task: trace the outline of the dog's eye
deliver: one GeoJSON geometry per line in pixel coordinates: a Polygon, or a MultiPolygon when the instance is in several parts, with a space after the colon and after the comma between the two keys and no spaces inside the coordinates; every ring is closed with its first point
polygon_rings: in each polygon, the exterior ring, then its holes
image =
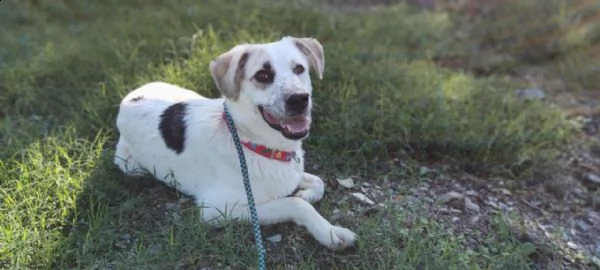
{"type": "Polygon", "coordinates": [[[301,65],[299,64],[294,67],[293,72],[298,75],[303,73],[305,70],[305,68],[301,65]]]}
{"type": "Polygon", "coordinates": [[[255,79],[260,83],[266,84],[268,83],[272,83],[274,79],[274,73],[264,70],[259,70],[254,76],[255,79]]]}

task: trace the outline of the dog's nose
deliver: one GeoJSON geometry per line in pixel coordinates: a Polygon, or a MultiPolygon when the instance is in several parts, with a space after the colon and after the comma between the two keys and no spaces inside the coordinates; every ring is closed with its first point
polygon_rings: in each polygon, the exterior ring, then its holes
{"type": "Polygon", "coordinates": [[[291,113],[295,113],[299,114],[304,112],[308,105],[309,101],[309,94],[305,93],[301,93],[303,94],[293,94],[288,97],[286,101],[286,110],[291,113]]]}

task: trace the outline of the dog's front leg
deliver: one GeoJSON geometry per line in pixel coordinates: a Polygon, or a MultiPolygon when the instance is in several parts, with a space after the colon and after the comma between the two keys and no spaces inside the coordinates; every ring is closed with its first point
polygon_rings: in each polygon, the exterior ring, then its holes
{"type": "MultiPolygon", "coordinates": [[[[352,245],[356,239],[356,235],[348,229],[330,224],[325,218],[321,216],[311,204],[301,198],[295,197],[288,197],[256,205],[257,213],[260,224],[265,225],[287,222],[293,222],[298,225],[306,227],[316,240],[322,244],[332,249],[341,249],[352,245]]],[[[231,212],[232,218],[249,219],[249,207],[236,207],[231,212]]]]}
{"type": "Polygon", "coordinates": [[[310,203],[313,203],[318,201],[323,197],[324,193],[324,183],[320,177],[304,172],[301,180],[298,186],[299,190],[293,196],[299,197],[310,203]]]}
{"type": "Polygon", "coordinates": [[[292,221],[298,225],[306,227],[309,232],[322,244],[332,249],[341,249],[349,246],[354,243],[356,236],[353,232],[345,228],[332,225],[325,218],[321,216],[311,204],[304,200],[296,197],[288,197],[257,205],[257,212],[260,223],[264,225],[276,223],[292,221]]]}

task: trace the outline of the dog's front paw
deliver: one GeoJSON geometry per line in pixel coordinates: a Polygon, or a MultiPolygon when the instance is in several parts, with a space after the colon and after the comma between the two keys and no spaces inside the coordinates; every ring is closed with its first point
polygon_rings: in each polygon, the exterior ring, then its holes
{"type": "Polygon", "coordinates": [[[299,185],[300,190],[295,193],[294,196],[299,197],[308,202],[313,203],[321,200],[324,194],[324,190],[325,186],[323,180],[319,177],[305,172],[303,178],[299,185]]]}
{"type": "Polygon", "coordinates": [[[333,250],[339,250],[344,249],[353,245],[357,238],[357,235],[348,229],[342,227],[334,226],[332,225],[329,230],[329,234],[327,235],[325,239],[320,239],[321,243],[333,250]]]}
{"type": "Polygon", "coordinates": [[[310,203],[313,203],[318,201],[322,198],[323,194],[318,192],[313,189],[300,189],[293,195],[300,198],[310,203]]]}

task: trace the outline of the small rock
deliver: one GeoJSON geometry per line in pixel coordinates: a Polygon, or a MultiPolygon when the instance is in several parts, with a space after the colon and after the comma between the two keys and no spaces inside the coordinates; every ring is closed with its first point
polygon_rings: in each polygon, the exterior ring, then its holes
{"type": "Polygon", "coordinates": [[[470,221],[473,225],[474,224],[478,222],[480,220],[480,216],[479,215],[475,215],[477,216],[472,217],[470,221]]]}
{"type": "Polygon", "coordinates": [[[333,222],[339,220],[341,217],[341,213],[339,209],[335,208],[332,212],[332,214],[330,218],[330,221],[333,222]]]}
{"type": "Polygon", "coordinates": [[[518,98],[525,100],[540,100],[545,98],[545,94],[542,90],[535,88],[530,88],[526,89],[519,89],[515,91],[518,98]]]}
{"type": "Polygon", "coordinates": [[[592,256],[592,257],[591,261],[598,267],[600,267],[600,258],[596,257],[597,256],[592,256]]]}
{"type": "Polygon", "coordinates": [[[443,207],[437,210],[441,213],[450,214],[461,214],[464,212],[458,209],[450,208],[443,207]]]}
{"type": "Polygon", "coordinates": [[[586,178],[591,182],[595,184],[600,184],[600,176],[599,176],[595,174],[588,174],[586,178]]]}
{"type": "Polygon", "coordinates": [[[282,236],[279,234],[277,234],[270,237],[265,238],[272,243],[277,243],[281,241],[282,240],[282,236]]]}
{"type": "Polygon", "coordinates": [[[509,207],[506,203],[500,202],[498,204],[500,210],[504,211],[508,211],[512,210],[512,207],[509,207]]]}
{"type": "Polygon", "coordinates": [[[589,211],[587,214],[588,218],[594,223],[596,222],[600,222],[600,213],[592,211],[589,211]]]}
{"type": "Polygon", "coordinates": [[[351,194],[354,199],[358,201],[366,204],[371,205],[376,204],[365,195],[359,192],[353,192],[351,194]]]}
{"type": "Polygon", "coordinates": [[[479,213],[480,211],[480,206],[475,203],[471,201],[469,197],[466,197],[464,198],[465,208],[473,211],[479,213]]]}
{"type": "Polygon", "coordinates": [[[152,243],[152,244],[149,245],[147,249],[148,253],[148,254],[153,256],[158,254],[159,253],[161,248],[160,245],[152,243]]]}
{"type": "Polygon", "coordinates": [[[350,188],[354,187],[354,183],[352,178],[346,178],[344,179],[337,179],[337,182],[342,186],[349,189],[350,188]]]}
{"type": "Polygon", "coordinates": [[[436,201],[439,204],[445,204],[453,200],[455,200],[463,198],[463,195],[460,193],[454,191],[450,191],[450,192],[444,194],[438,197],[436,201]]]}
{"type": "Polygon", "coordinates": [[[492,207],[496,209],[499,209],[499,206],[494,202],[490,200],[487,200],[483,202],[485,203],[485,204],[492,207]]]}
{"type": "Polygon", "coordinates": [[[586,222],[582,220],[581,220],[577,222],[577,227],[584,232],[586,232],[590,230],[592,226],[586,222]]]}
{"type": "Polygon", "coordinates": [[[177,203],[172,202],[169,202],[165,203],[165,208],[170,211],[173,210],[175,210],[177,207],[178,206],[177,203]]]}
{"type": "Polygon", "coordinates": [[[420,176],[424,176],[429,173],[432,172],[433,172],[435,171],[425,166],[424,166],[420,168],[419,173],[420,176]]]}
{"type": "Polygon", "coordinates": [[[579,188],[574,188],[572,192],[576,197],[581,199],[586,198],[586,193],[583,189],[579,188]]]}
{"type": "Polygon", "coordinates": [[[452,220],[453,223],[455,223],[459,221],[461,219],[458,217],[453,217],[452,220]]]}
{"type": "Polygon", "coordinates": [[[475,191],[473,190],[469,190],[464,193],[468,196],[476,196],[479,194],[475,191]]]}
{"type": "Polygon", "coordinates": [[[126,234],[123,234],[119,237],[123,240],[131,240],[132,236],[128,233],[124,233],[126,234]]]}
{"type": "Polygon", "coordinates": [[[579,247],[578,245],[571,241],[568,241],[567,244],[568,247],[572,249],[578,249],[579,247]]]}
{"type": "Polygon", "coordinates": [[[339,200],[334,202],[334,204],[338,205],[342,205],[346,204],[347,200],[348,200],[348,196],[344,196],[339,200]]]}

